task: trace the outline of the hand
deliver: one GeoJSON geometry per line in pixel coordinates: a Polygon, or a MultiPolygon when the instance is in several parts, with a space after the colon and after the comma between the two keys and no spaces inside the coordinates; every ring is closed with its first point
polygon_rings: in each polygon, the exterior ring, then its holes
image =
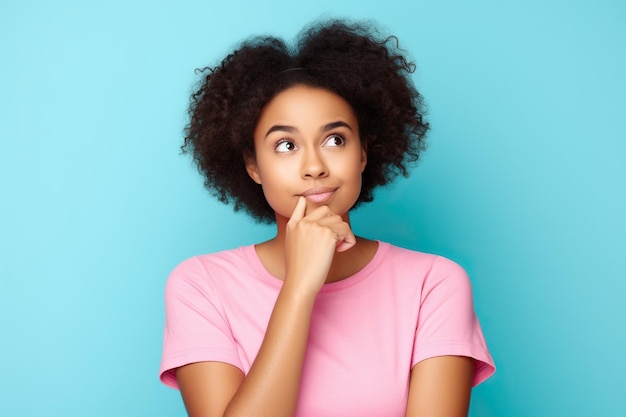
{"type": "Polygon", "coordinates": [[[319,206],[307,214],[305,197],[300,197],[286,226],[285,255],[286,279],[292,284],[302,285],[308,290],[317,293],[326,280],[335,252],[346,251],[356,244],[356,239],[348,223],[339,216],[331,211],[328,206],[319,206]]]}

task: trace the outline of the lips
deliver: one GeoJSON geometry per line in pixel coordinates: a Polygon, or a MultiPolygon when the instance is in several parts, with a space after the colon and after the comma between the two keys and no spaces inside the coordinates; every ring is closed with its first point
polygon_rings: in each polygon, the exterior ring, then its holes
{"type": "Polygon", "coordinates": [[[317,187],[306,190],[304,193],[300,194],[305,197],[308,201],[316,203],[322,203],[329,200],[334,194],[337,189],[336,187],[317,187]]]}

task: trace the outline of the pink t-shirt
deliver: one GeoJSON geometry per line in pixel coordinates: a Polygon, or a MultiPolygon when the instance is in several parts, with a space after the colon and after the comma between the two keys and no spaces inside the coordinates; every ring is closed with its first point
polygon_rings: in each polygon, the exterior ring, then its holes
{"type": "MultiPolygon", "coordinates": [[[[490,377],[495,369],[474,311],[470,281],[462,268],[446,258],[404,249],[381,242],[373,259],[358,273],[341,281],[325,284],[318,295],[313,309],[308,346],[303,367],[302,381],[296,417],[344,416],[404,416],[411,368],[421,360],[442,355],[468,356],[475,359],[474,386],[490,377]]],[[[160,377],[166,385],[177,388],[175,368],[194,362],[217,361],[232,364],[247,374],[260,348],[272,309],[282,284],[265,269],[252,245],[237,249],[191,258],[174,269],[166,285],[166,319],[160,377]]]]}

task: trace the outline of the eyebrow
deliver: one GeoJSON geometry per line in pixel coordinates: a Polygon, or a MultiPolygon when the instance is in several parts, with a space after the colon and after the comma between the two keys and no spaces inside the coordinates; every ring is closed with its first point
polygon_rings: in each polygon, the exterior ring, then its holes
{"type": "Polygon", "coordinates": [[[265,138],[275,131],[281,131],[289,133],[293,133],[297,132],[297,129],[291,126],[283,125],[273,125],[267,132],[265,136],[265,138]]]}
{"type": "MultiPolygon", "coordinates": [[[[335,129],[339,127],[344,127],[352,131],[351,126],[345,122],[341,121],[337,121],[335,122],[329,123],[321,127],[320,132],[326,132],[335,129]]],[[[280,131],[290,133],[295,133],[298,131],[295,127],[286,125],[274,125],[266,133],[265,137],[269,136],[272,132],[280,131]]]]}
{"type": "Polygon", "coordinates": [[[333,122],[325,125],[321,128],[321,132],[326,132],[330,130],[332,130],[339,127],[344,127],[352,131],[352,130],[351,126],[347,123],[342,121],[336,121],[338,122],[333,122]]]}

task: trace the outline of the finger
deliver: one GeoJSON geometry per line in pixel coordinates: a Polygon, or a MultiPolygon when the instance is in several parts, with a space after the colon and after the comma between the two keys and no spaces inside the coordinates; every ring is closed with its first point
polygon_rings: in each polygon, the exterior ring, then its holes
{"type": "Polygon", "coordinates": [[[324,218],[318,221],[318,225],[331,229],[335,235],[336,243],[336,251],[341,252],[346,251],[356,244],[356,238],[349,224],[336,215],[324,218]]]}
{"type": "Polygon", "coordinates": [[[296,204],[289,221],[288,223],[296,223],[300,221],[304,217],[306,208],[306,200],[304,197],[300,196],[296,204]]]}
{"type": "Polygon", "coordinates": [[[321,220],[326,218],[333,217],[337,216],[339,218],[335,213],[331,211],[329,207],[325,205],[317,207],[315,207],[310,211],[307,204],[307,208],[305,216],[308,220],[313,222],[321,220]]]}
{"type": "Polygon", "coordinates": [[[337,242],[336,249],[337,252],[342,252],[346,251],[352,247],[356,244],[356,238],[352,231],[349,228],[349,233],[344,236],[337,242]]]}

